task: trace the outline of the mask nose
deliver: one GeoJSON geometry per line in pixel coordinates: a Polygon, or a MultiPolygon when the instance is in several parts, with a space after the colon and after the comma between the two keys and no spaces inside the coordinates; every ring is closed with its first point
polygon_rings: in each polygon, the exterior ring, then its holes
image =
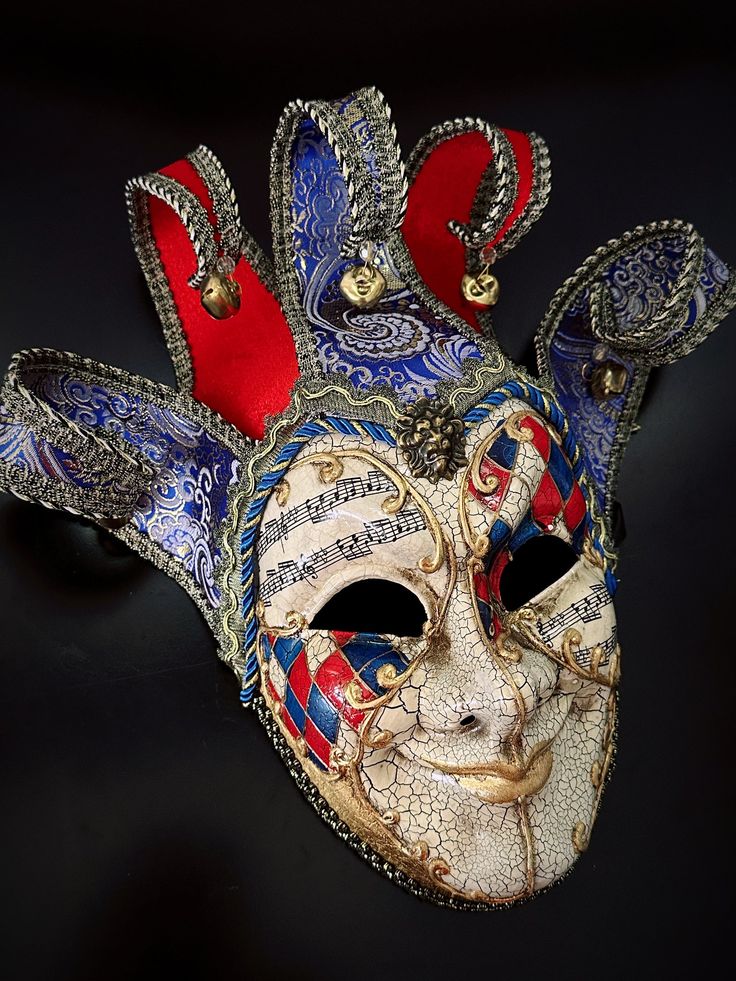
{"type": "Polygon", "coordinates": [[[425,662],[427,677],[420,690],[419,705],[419,722],[423,729],[438,736],[449,735],[460,738],[485,731],[492,732],[502,739],[515,729],[519,720],[519,705],[514,686],[491,650],[478,622],[468,581],[461,571],[455,589],[447,607],[444,629],[427,651],[425,662]]]}
{"type": "Polygon", "coordinates": [[[426,730],[445,733],[477,732],[487,723],[487,714],[483,709],[482,702],[475,701],[442,702],[433,705],[420,714],[420,722],[426,730]]]}
{"type": "Polygon", "coordinates": [[[501,746],[519,734],[554,687],[555,673],[552,665],[542,665],[537,657],[527,655],[520,664],[510,664],[491,649],[475,617],[469,588],[461,580],[450,602],[445,627],[447,632],[426,652],[426,679],[419,692],[418,721],[423,730],[438,740],[448,736],[456,744],[490,741],[501,746]]]}
{"type": "Polygon", "coordinates": [[[425,663],[427,675],[419,695],[419,723],[424,730],[437,736],[448,735],[461,739],[486,733],[502,740],[515,732],[525,711],[520,693],[479,636],[469,637],[466,631],[466,639],[455,639],[446,655],[434,658],[430,650],[425,663]]]}

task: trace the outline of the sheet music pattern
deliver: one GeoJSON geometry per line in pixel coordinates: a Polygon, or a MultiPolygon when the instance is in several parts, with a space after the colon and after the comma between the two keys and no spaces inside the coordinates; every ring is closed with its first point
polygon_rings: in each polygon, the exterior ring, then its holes
{"type": "Polygon", "coordinates": [[[316,579],[321,571],[343,560],[351,561],[372,555],[374,545],[391,543],[426,528],[424,517],[417,509],[407,507],[395,515],[365,523],[362,531],[339,539],[329,546],[297,560],[290,560],[279,563],[277,570],[268,570],[262,583],[259,596],[268,607],[272,596],[289,586],[307,579],[316,579]]]}
{"type": "Polygon", "coordinates": [[[590,592],[583,598],[574,602],[566,608],[547,620],[538,622],[537,627],[540,634],[545,643],[550,644],[568,628],[578,626],[580,622],[589,623],[601,618],[602,610],[613,602],[606,585],[601,582],[592,586],[590,592]]]}
{"type": "MultiPolygon", "coordinates": [[[[617,628],[614,626],[612,633],[601,645],[595,645],[603,648],[603,653],[599,661],[599,667],[605,667],[609,662],[611,657],[615,650],[617,641],[617,628]]],[[[578,665],[583,668],[589,668],[591,663],[592,646],[585,648],[581,648],[575,651],[575,659],[578,665]]]]}
{"type": "Polygon", "coordinates": [[[380,471],[372,470],[364,477],[338,478],[333,488],[305,501],[277,518],[271,519],[264,524],[258,541],[257,552],[259,558],[273,545],[288,538],[291,532],[307,522],[318,523],[327,520],[338,506],[358,498],[364,498],[375,494],[395,492],[396,488],[389,478],[380,471]]]}

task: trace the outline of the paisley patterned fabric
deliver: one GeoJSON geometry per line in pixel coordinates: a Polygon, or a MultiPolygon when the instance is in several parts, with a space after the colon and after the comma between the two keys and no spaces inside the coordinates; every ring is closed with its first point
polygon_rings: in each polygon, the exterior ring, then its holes
{"type": "MultiPolygon", "coordinates": [[[[69,374],[39,373],[29,376],[29,386],[35,395],[78,426],[118,435],[142,453],[156,466],[157,476],[148,492],[141,496],[132,518],[134,526],[182,564],[198,583],[212,607],[218,606],[221,598],[214,581],[214,571],[220,559],[220,551],[214,542],[215,531],[227,514],[227,487],[237,479],[237,464],[232,453],[210,437],[204,429],[174,411],[144,401],[140,396],[122,391],[111,391],[103,386],[69,374]]],[[[79,485],[80,479],[78,462],[28,431],[26,427],[12,421],[0,411],[0,459],[79,485]]]]}
{"type": "MultiPolygon", "coordinates": [[[[383,383],[389,384],[407,401],[434,394],[439,381],[462,378],[462,360],[482,357],[477,346],[432,314],[403,282],[386,243],[377,243],[375,261],[387,281],[388,289],[374,310],[358,311],[340,294],[339,281],[346,268],[356,262],[357,256],[342,257],[341,248],[350,231],[350,210],[346,185],[337,158],[315,124],[310,119],[301,124],[293,155],[293,181],[294,260],[305,312],[313,332],[323,372],[344,374],[361,390],[383,383]]],[[[352,123],[365,161],[372,167],[372,133],[364,119],[352,123]]],[[[339,111],[347,111],[350,104],[347,99],[339,111]]],[[[380,184],[376,182],[376,195],[380,195],[380,184]]]]}
{"type": "Polygon", "coordinates": [[[645,243],[617,260],[605,272],[602,278],[609,287],[618,326],[622,334],[643,328],[660,312],[667,298],[670,289],[682,270],[686,243],[684,237],[678,236],[672,239],[645,243]]]}
{"type": "MultiPolygon", "coordinates": [[[[640,330],[660,312],[675,282],[682,271],[685,257],[686,244],[685,237],[677,236],[670,239],[646,243],[612,264],[603,277],[609,286],[618,325],[623,335],[633,330],[640,330]]],[[[726,284],[729,278],[728,267],[707,247],[698,286],[690,302],[688,315],[683,324],[660,341],[657,346],[665,346],[685,335],[689,329],[726,284]]]]}

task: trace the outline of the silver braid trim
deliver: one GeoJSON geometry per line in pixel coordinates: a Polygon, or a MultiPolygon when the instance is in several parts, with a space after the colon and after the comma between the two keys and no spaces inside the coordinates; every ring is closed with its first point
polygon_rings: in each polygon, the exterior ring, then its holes
{"type": "MultiPolygon", "coordinates": [[[[519,175],[513,150],[503,130],[478,118],[466,117],[447,121],[432,128],[418,143],[410,155],[407,170],[409,180],[413,181],[432,152],[444,141],[472,132],[481,133],[489,142],[493,158],[489,167],[479,183],[469,223],[451,220],[447,227],[468,249],[467,270],[475,273],[479,267],[478,253],[497,236],[512,210],[517,199],[519,175]]],[[[497,259],[506,254],[517,245],[541,215],[548,201],[551,187],[551,168],[549,154],[546,144],[537,134],[531,133],[526,135],[531,144],[533,173],[529,200],[495,248],[497,259]]]]}
{"type": "Polygon", "coordinates": [[[206,211],[193,193],[172,178],[156,173],[152,173],[144,176],[131,179],[126,186],[126,194],[129,205],[129,212],[135,216],[140,210],[139,198],[141,194],[147,194],[162,200],[177,214],[185,228],[192,244],[196,261],[196,269],[187,282],[191,287],[197,289],[201,287],[207,276],[215,267],[218,256],[218,248],[215,240],[213,228],[206,211]]]}

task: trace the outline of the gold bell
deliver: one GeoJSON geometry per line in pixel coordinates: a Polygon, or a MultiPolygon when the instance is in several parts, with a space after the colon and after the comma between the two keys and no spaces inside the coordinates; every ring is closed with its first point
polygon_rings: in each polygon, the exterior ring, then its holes
{"type": "Polygon", "coordinates": [[[375,305],[386,290],[386,281],[382,273],[367,260],[364,264],[350,266],[342,275],[339,286],[344,297],[353,305],[362,309],[367,309],[375,305]]]}
{"type": "Polygon", "coordinates": [[[614,361],[606,360],[596,366],[593,370],[590,377],[590,387],[595,398],[600,401],[605,401],[624,392],[628,379],[628,372],[624,365],[614,361]]]}
{"type": "Polygon", "coordinates": [[[465,274],[462,279],[461,288],[463,297],[473,306],[480,309],[484,309],[495,305],[499,299],[500,286],[496,277],[488,271],[487,265],[484,270],[476,276],[465,274]]]}
{"type": "Polygon", "coordinates": [[[201,295],[201,304],[209,315],[218,320],[223,320],[232,317],[239,311],[241,302],[241,286],[231,273],[215,272],[208,277],[202,288],[201,295]]]}

